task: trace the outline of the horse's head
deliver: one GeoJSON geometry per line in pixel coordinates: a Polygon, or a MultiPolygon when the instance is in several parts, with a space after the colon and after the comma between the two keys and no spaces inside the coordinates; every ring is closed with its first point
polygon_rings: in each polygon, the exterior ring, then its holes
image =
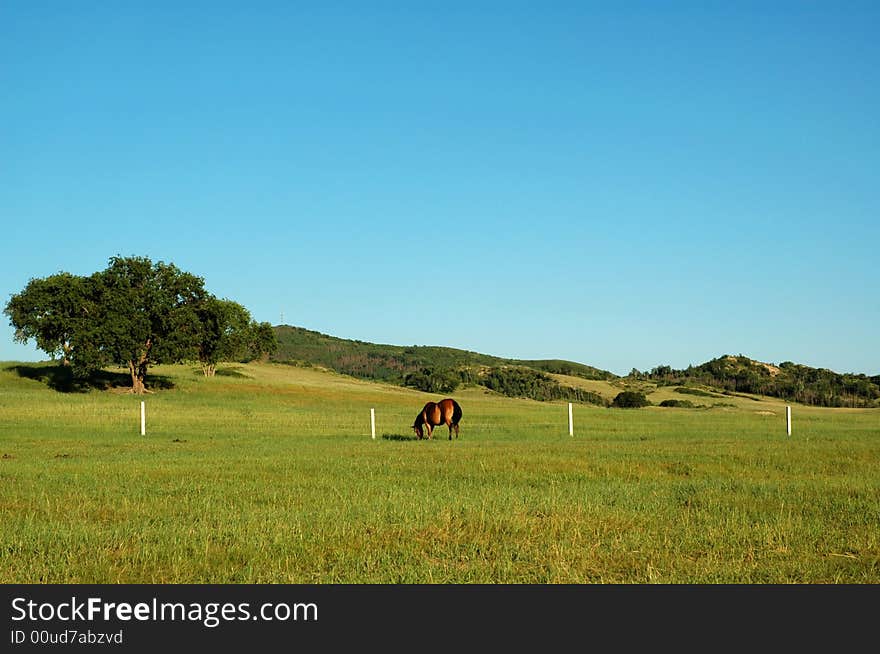
{"type": "Polygon", "coordinates": [[[423,427],[422,429],[421,414],[413,424],[412,428],[420,440],[424,437],[423,427]]]}

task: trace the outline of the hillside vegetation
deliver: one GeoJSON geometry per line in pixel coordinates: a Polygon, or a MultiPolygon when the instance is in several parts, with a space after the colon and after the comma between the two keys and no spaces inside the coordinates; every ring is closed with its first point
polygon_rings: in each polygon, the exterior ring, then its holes
{"type": "Polygon", "coordinates": [[[659,366],[646,373],[632,372],[630,378],[653,381],[661,385],[703,385],[729,393],[746,393],[779,398],[813,406],[838,407],[874,407],[880,405],[880,376],[869,377],[863,374],[840,374],[827,369],[819,369],[788,362],[777,365],[756,361],[742,355],[725,355],[697,366],[690,366],[682,371],[666,366],[659,366]]]}
{"type": "Polygon", "coordinates": [[[272,361],[291,364],[321,367],[358,378],[395,384],[433,393],[450,393],[462,386],[479,385],[506,396],[545,400],[565,400],[602,405],[606,403],[601,395],[582,388],[562,384],[551,375],[565,375],[587,380],[609,380],[617,377],[613,373],[583,364],[561,360],[528,360],[508,359],[454,348],[434,346],[403,346],[379,344],[339,338],[302,328],[285,325],[274,327],[278,348],[271,357],[272,361]]]}
{"type": "Polygon", "coordinates": [[[625,377],[585,364],[558,359],[542,360],[509,359],[449,347],[388,345],[339,338],[303,328],[284,325],[274,327],[278,347],[270,360],[281,363],[324,368],[365,380],[380,381],[432,393],[450,393],[462,387],[479,386],[506,396],[539,400],[564,400],[610,407],[619,393],[638,392],[647,394],[649,399],[668,407],[705,408],[722,404],[739,395],[765,396],[814,406],[864,408],[880,407],[880,376],[835,372],[787,362],[777,366],[752,360],[747,357],[726,355],[699,365],[677,370],[667,366],[658,366],[647,372],[633,371],[625,377]],[[676,387],[663,392],[664,387],[676,387]]]}

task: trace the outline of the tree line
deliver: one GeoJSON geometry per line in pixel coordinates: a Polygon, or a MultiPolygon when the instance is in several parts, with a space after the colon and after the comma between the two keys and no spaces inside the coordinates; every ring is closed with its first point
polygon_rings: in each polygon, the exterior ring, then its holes
{"type": "Polygon", "coordinates": [[[206,377],[212,377],[221,361],[248,360],[271,354],[278,347],[274,332],[269,322],[256,322],[245,307],[229,299],[219,299],[205,290],[203,278],[181,270],[172,263],[153,262],[147,257],[110,257],[107,268],[85,277],[62,272],[43,278],[32,278],[22,291],[12,296],[4,310],[15,330],[14,340],[24,344],[33,340],[38,348],[70,369],[75,377],[84,378],[109,365],[119,365],[129,370],[133,393],[145,393],[148,368],[156,364],[198,361],[206,377]]]}

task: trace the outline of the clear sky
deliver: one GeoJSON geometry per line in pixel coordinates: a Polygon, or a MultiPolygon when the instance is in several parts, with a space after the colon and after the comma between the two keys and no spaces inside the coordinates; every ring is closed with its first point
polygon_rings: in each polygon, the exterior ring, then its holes
{"type": "MultiPolygon", "coordinates": [[[[346,338],[402,345],[443,345],[508,357],[570,359],[623,374],[664,364],[682,367],[732,353],[776,363],[788,360],[843,372],[880,372],[880,2],[766,2],[368,2],[115,2],[3,0],[0,9],[0,294],[3,305],[31,279],[63,271],[86,275],[104,268],[111,256],[145,255],[204,277],[210,292],[243,303],[257,320],[296,325],[346,338]]],[[[0,319],[0,360],[38,360],[43,353],[14,343],[7,318],[0,319]]]]}

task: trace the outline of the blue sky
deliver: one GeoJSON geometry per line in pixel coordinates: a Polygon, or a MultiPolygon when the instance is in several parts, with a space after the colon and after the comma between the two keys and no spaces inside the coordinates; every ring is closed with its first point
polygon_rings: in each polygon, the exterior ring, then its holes
{"type": "MultiPolygon", "coordinates": [[[[880,6],[875,2],[496,2],[140,2],[38,2],[7,0],[0,7],[0,295],[4,303],[31,279],[63,271],[90,275],[115,255],[149,256],[203,276],[211,293],[243,303],[257,320],[297,325],[346,338],[404,345],[443,345],[509,357],[570,359],[620,373],[666,364],[684,368],[730,352],[776,363],[787,360],[844,372],[880,373],[880,6]]],[[[15,344],[5,315],[0,322],[0,360],[37,360],[43,353],[15,344]]]]}

